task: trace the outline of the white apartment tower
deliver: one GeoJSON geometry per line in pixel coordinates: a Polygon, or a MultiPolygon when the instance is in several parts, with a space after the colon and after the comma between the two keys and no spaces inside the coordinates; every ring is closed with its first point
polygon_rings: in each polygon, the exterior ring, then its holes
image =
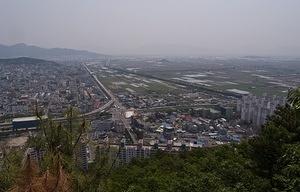
{"type": "Polygon", "coordinates": [[[267,97],[265,94],[263,97],[258,97],[251,95],[247,95],[237,102],[237,110],[240,114],[241,120],[251,124],[256,128],[258,128],[266,122],[267,117],[272,115],[277,106],[281,106],[285,104],[286,103],[286,99],[282,97],[275,96],[271,97],[267,97]]]}

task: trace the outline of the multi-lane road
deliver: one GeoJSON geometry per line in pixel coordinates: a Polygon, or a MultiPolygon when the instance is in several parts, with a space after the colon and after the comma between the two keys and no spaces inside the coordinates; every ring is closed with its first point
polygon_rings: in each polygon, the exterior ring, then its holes
{"type": "MultiPolygon", "coordinates": [[[[105,94],[107,99],[109,99],[108,103],[107,103],[98,109],[98,113],[100,111],[106,110],[111,107],[113,103],[115,108],[115,113],[119,113],[116,115],[119,117],[123,124],[125,128],[125,129],[134,145],[135,143],[136,145],[137,141],[136,136],[133,131],[128,120],[128,119],[125,118],[126,107],[123,106],[110,90],[105,87],[98,79],[96,75],[88,68],[87,64],[83,64],[83,65],[88,72],[93,78],[104,93],[105,94]]],[[[93,110],[92,112],[89,113],[93,113],[93,110]]]]}

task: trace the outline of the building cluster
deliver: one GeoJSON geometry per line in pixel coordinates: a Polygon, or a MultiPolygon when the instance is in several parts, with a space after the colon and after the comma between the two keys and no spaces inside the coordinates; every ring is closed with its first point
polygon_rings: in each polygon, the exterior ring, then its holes
{"type": "MultiPolygon", "coordinates": [[[[229,106],[233,104],[234,100],[229,97],[222,97],[222,98],[202,92],[193,92],[187,90],[186,93],[176,94],[178,93],[170,93],[166,94],[154,93],[144,94],[125,92],[117,92],[117,96],[120,101],[128,108],[143,109],[155,108],[160,109],[158,108],[177,107],[190,107],[192,108],[197,106],[208,105],[216,105],[229,106]]],[[[219,109],[223,111],[224,109],[219,109]]]]}
{"type": "Polygon", "coordinates": [[[110,118],[111,119],[99,120],[95,120],[91,122],[91,128],[89,131],[89,138],[93,141],[97,143],[101,143],[106,142],[109,137],[111,143],[119,143],[123,136],[124,132],[124,127],[122,123],[118,120],[114,120],[110,118]]]}
{"type": "MultiPolygon", "coordinates": [[[[201,112],[197,112],[197,110],[189,111],[181,111],[166,112],[151,112],[136,114],[138,115],[132,117],[131,126],[136,133],[138,138],[143,138],[145,143],[153,146],[155,142],[161,145],[171,144],[178,147],[182,145],[193,147],[207,147],[219,144],[234,142],[239,142],[245,136],[246,132],[244,128],[237,124],[237,121],[223,118],[226,115],[221,115],[221,112],[217,119],[214,113],[208,118],[208,113],[204,118],[201,112]]],[[[204,110],[211,110],[209,107],[204,110]]]]}
{"type": "Polygon", "coordinates": [[[263,97],[259,97],[252,95],[246,95],[248,96],[243,96],[243,98],[237,102],[237,111],[240,115],[241,120],[247,123],[251,123],[253,127],[257,129],[266,122],[267,117],[272,115],[274,111],[278,106],[282,106],[286,103],[286,99],[282,97],[277,96],[267,97],[265,94],[263,97]]]}
{"type": "Polygon", "coordinates": [[[66,65],[44,62],[46,63],[32,63],[6,64],[0,63],[0,85],[1,89],[0,96],[0,120],[21,116],[29,116],[35,114],[37,107],[46,114],[50,114],[53,116],[61,116],[68,106],[77,107],[82,114],[96,109],[104,103],[105,97],[89,75],[81,65],[66,65]]]}
{"type": "Polygon", "coordinates": [[[112,166],[119,166],[127,164],[131,162],[132,160],[137,159],[141,159],[148,158],[152,155],[156,154],[158,151],[162,151],[170,153],[178,153],[178,151],[185,150],[189,150],[186,146],[175,147],[170,144],[168,145],[158,145],[157,143],[153,145],[144,145],[143,140],[139,138],[138,144],[134,145],[125,143],[127,139],[123,138],[120,143],[119,145],[112,145],[108,143],[102,144],[97,146],[93,152],[94,156],[93,162],[94,161],[98,161],[101,159],[107,159],[107,160],[111,165],[112,166]]]}

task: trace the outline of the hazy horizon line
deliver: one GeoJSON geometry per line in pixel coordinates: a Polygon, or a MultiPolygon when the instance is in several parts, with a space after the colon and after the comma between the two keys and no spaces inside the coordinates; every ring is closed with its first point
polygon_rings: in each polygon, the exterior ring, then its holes
{"type": "Polygon", "coordinates": [[[68,49],[82,51],[87,51],[93,53],[106,56],[113,56],[117,57],[119,56],[124,57],[128,56],[133,57],[176,57],[183,58],[190,57],[194,58],[201,57],[232,57],[255,57],[260,58],[258,57],[265,58],[287,58],[300,59],[300,53],[299,55],[287,54],[280,55],[256,53],[242,54],[243,53],[237,54],[233,54],[229,53],[225,54],[218,53],[214,54],[204,53],[197,54],[189,53],[180,54],[172,53],[118,53],[120,54],[111,53],[99,52],[95,50],[81,48],[71,47],[63,47],[57,46],[53,47],[23,42],[18,42],[9,44],[1,43],[0,41],[0,45],[6,46],[10,47],[18,45],[22,45],[30,46],[47,49],[68,49]]]}

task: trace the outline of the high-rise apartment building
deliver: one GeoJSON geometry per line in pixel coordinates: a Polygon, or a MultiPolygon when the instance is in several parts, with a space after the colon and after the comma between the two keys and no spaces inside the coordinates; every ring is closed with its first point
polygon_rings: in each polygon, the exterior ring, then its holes
{"type": "Polygon", "coordinates": [[[84,138],[81,138],[78,143],[75,150],[75,159],[78,167],[79,166],[82,170],[87,171],[88,169],[88,152],[87,145],[84,138]]]}
{"type": "Polygon", "coordinates": [[[132,159],[136,158],[138,159],[142,159],[150,156],[152,151],[152,147],[148,146],[143,146],[143,141],[141,140],[140,139],[137,146],[126,146],[125,143],[121,143],[119,156],[120,164],[124,164],[129,163],[132,159]]]}
{"type": "Polygon", "coordinates": [[[272,115],[274,111],[278,106],[282,106],[286,103],[286,99],[278,96],[268,97],[265,94],[263,97],[259,97],[252,95],[246,95],[248,96],[243,96],[243,98],[237,102],[237,112],[240,113],[241,120],[245,122],[250,123],[252,124],[254,128],[258,128],[266,122],[267,117],[272,115]]]}

